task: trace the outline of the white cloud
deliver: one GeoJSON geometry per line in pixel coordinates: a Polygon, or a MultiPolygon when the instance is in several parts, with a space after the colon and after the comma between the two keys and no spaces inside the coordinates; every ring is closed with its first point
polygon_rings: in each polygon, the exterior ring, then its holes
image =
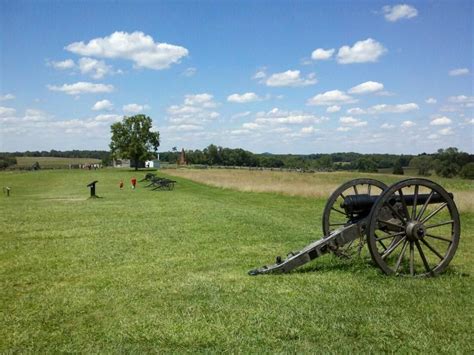
{"type": "Polygon", "coordinates": [[[398,5],[391,6],[387,5],[382,8],[383,13],[386,20],[391,22],[395,22],[402,19],[409,19],[418,16],[418,10],[412,6],[405,4],[396,4],[398,5]]]}
{"type": "Polygon", "coordinates": [[[318,94],[308,100],[307,103],[308,105],[327,106],[339,105],[353,103],[358,101],[345,93],[339,90],[331,90],[333,91],[328,91],[321,94],[318,94]]]}
{"type": "Polygon", "coordinates": [[[408,128],[412,127],[416,125],[417,124],[409,120],[405,120],[407,121],[403,121],[401,125],[402,128],[408,128]]]}
{"type": "Polygon", "coordinates": [[[133,61],[135,66],[139,68],[146,68],[158,70],[169,68],[172,64],[177,63],[189,53],[187,49],[183,47],[166,43],[161,43],[155,42],[151,36],[147,35],[139,31],[131,33],[125,32],[115,32],[110,35],[105,37],[92,39],[88,43],[80,42],[73,42],[64,48],[73,53],[85,56],[104,58],[114,58],[127,59],[133,61]]]}
{"type": "Polygon", "coordinates": [[[259,128],[262,127],[258,124],[253,122],[242,123],[242,128],[250,130],[254,130],[259,128]]]}
{"type": "Polygon", "coordinates": [[[454,133],[451,127],[446,127],[448,128],[444,128],[439,131],[439,134],[444,135],[452,135],[454,133]]]}
{"type": "Polygon", "coordinates": [[[350,94],[366,94],[376,92],[382,90],[383,90],[384,86],[382,83],[371,81],[367,81],[351,88],[348,92],[350,94]]]}
{"type": "Polygon", "coordinates": [[[340,123],[345,126],[360,127],[365,126],[367,125],[367,121],[362,121],[358,119],[356,119],[350,116],[341,116],[339,120],[340,123]]]}
{"type": "Polygon", "coordinates": [[[445,116],[444,116],[433,119],[430,123],[430,125],[448,125],[452,123],[452,120],[449,118],[445,116]]]}
{"type": "Polygon", "coordinates": [[[312,134],[318,131],[318,129],[316,129],[316,128],[312,126],[307,126],[309,127],[305,127],[301,128],[300,132],[303,134],[312,134]]]}
{"type": "Polygon", "coordinates": [[[144,111],[149,109],[150,107],[147,105],[142,105],[134,103],[129,104],[125,105],[122,108],[124,112],[131,114],[137,114],[144,111]]]}
{"type": "Polygon", "coordinates": [[[394,125],[386,123],[385,123],[381,125],[381,128],[384,129],[391,129],[395,127],[394,125]]]}
{"type": "Polygon", "coordinates": [[[71,69],[75,67],[75,64],[73,60],[71,59],[67,59],[63,61],[52,61],[48,63],[56,69],[62,70],[71,69]]]}
{"type": "Polygon", "coordinates": [[[253,102],[261,100],[261,99],[258,95],[253,92],[246,92],[248,93],[240,94],[234,94],[230,95],[227,97],[227,101],[235,103],[244,103],[253,102]]]}
{"type": "Polygon", "coordinates": [[[364,110],[358,107],[354,107],[356,108],[351,108],[346,111],[347,113],[351,115],[357,115],[364,114],[368,113],[364,110]]]}
{"type": "Polygon", "coordinates": [[[257,71],[252,78],[255,79],[262,79],[266,77],[266,75],[265,71],[261,70],[262,71],[257,71]]]}
{"type": "Polygon", "coordinates": [[[181,125],[185,124],[190,125],[202,125],[208,122],[216,119],[220,116],[218,112],[210,110],[218,105],[213,99],[213,95],[206,93],[200,94],[190,94],[185,96],[183,104],[179,105],[172,105],[167,108],[168,118],[169,121],[176,125],[181,125]]]}
{"type": "Polygon", "coordinates": [[[431,140],[437,139],[440,137],[436,134],[430,134],[428,137],[428,139],[433,139],[431,140]]]}
{"type": "Polygon", "coordinates": [[[85,57],[86,58],[80,58],[78,62],[78,67],[81,73],[89,75],[95,79],[101,79],[106,75],[112,73],[112,67],[108,65],[103,61],[85,57]]]}
{"type": "Polygon", "coordinates": [[[237,119],[249,116],[251,113],[251,111],[246,111],[244,112],[238,113],[233,115],[231,118],[233,119],[237,119]]]}
{"type": "Polygon", "coordinates": [[[122,116],[115,114],[99,114],[93,119],[96,121],[101,122],[105,122],[110,123],[120,121],[122,118],[122,116]]]}
{"type": "Polygon", "coordinates": [[[193,67],[189,67],[184,71],[183,70],[182,75],[186,77],[191,77],[195,75],[197,71],[197,69],[193,67]]]}
{"type": "Polygon", "coordinates": [[[104,99],[105,100],[98,101],[93,105],[92,110],[96,111],[105,110],[110,110],[113,108],[113,104],[108,100],[104,99]]]}
{"type": "Polygon", "coordinates": [[[437,102],[438,101],[434,98],[431,97],[427,99],[424,101],[428,104],[436,104],[437,102]]]}
{"type": "Polygon", "coordinates": [[[335,105],[331,106],[329,106],[326,110],[326,112],[331,113],[333,113],[337,112],[341,110],[341,106],[335,105]]]}
{"type": "Polygon", "coordinates": [[[320,48],[318,48],[312,52],[311,57],[314,60],[327,60],[331,58],[335,51],[335,49],[327,49],[327,50],[320,48]]]}
{"type": "Polygon", "coordinates": [[[113,85],[102,84],[98,84],[87,82],[79,82],[72,84],[64,84],[61,86],[47,85],[48,89],[52,91],[56,91],[63,92],[69,95],[77,95],[89,93],[108,93],[113,91],[114,89],[113,85]]]}
{"type": "Polygon", "coordinates": [[[306,78],[302,78],[300,70],[289,70],[284,72],[272,74],[271,76],[266,79],[265,84],[272,87],[277,87],[292,86],[290,87],[305,86],[312,85],[318,83],[314,73],[308,74],[306,78]]]}
{"type": "Polygon", "coordinates": [[[414,103],[406,103],[408,104],[403,104],[391,105],[383,104],[375,105],[367,109],[367,113],[372,114],[393,113],[405,113],[420,109],[418,105],[414,103]]]}
{"type": "Polygon", "coordinates": [[[250,133],[250,131],[248,130],[242,129],[238,129],[236,130],[232,130],[230,133],[233,135],[245,135],[250,133]]]}
{"type": "Polygon", "coordinates": [[[468,68],[456,68],[458,69],[453,69],[449,71],[449,75],[452,76],[458,76],[469,75],[470,72],[468,68]]]}
{"type": "Polygon", "coordinates": [[[342,132],[346,132],[350,130],[351,130],[351,128],[346,126],[344,127],[339,127],[335,130],[342,132]]]}
{"type": "Polygon", "coordinates": [[[318,117],[312,114],[299,111],[289,111],[281,110],[277,108],[273,108],[273,109],[267,112],[257,112],[255,122],[258,124],[263,124],[267,123],[274,124],[296,124],[319,123],[328,119],[325,117],[318,117]]]}
{"type": "Polygon", "coordinates": [[[359,63],[370,62],[376,62],[380,56],[384,54],[387,51],[382,44],[371,38],[361,41],[356,42],[352,47],[346,45],[340,48],[337,55],[337,61],[341,64],[359,63]]]}
{"type": "Polygon", "coordinates": [[[459,95],[457,96],[452,96],[448,98],[448,101],[452,103],[461,104],[470,104],[474,103],[474,96],[459,95]]]}
{"type": "Polygon", "coordinates": [[[12,94],[9,93],[1,96],[0,97],[0,101],[4,101],[11,100],[15,99],[15,96],[12,94]]]}
{"type": "Polygon", "coordinates": [[[190,124],[181,124],[179,125],[171,125],[167,127],[167,130],[172,131],[179,132],[183,132],[202,131],[204,128],[202,126],[190,124]]]}
{"type": "Polygon", "coordinates": [[[16,109],[13,108],[0,106],[0,117],[11,116],[15,115],[16,113],[16,109]]]}

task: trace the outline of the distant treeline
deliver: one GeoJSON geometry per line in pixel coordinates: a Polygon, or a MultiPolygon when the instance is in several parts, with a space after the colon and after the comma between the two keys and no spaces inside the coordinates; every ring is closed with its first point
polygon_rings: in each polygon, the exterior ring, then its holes
{"type": "MultiPolygon", "coordinates": [[[[202,150],[185,150],[186,159],[188,164],[215,166],[237,166],[315,170],[355,170],[363,172],[376,172],[381,169],[397,174],[403,174],[406,167],[414,168],[420,176],[428,176],[434,172],[439,176],[448,177],[460,176],[464,178],[474,179],[474,155],[462,152],[455,148],[440,149],[435,153],[430,154],[408,155],[384,154],[365,154],[350,152],[323,154],[310,154],[306,155],[298,154],[272,154],[268,153],[256,154],[239,148],[235,149],[221,147],[212,144],[202,150]]],[[[0,169],[16,164],[15,157],[27,156],[34,157],[92,158],[101,160],[104,166],[111,165],[112,160],[110,152],[97,150],[80,150],[62,151],[52,150],[50,151],[33,151],[0,153],[0,169]]],[[[172,151],[159,152],[161,161],[173,164],[177,162],[181,153],[174,147],[172,151]]]]}
{"type": "MultiPolygon", "coordinates": [[[[459,175],[465,178],[474,178],[474,155],[462,152],[455,148],[439,149],[436,153],[415,155],[377,154],[364,154],[352,152],[342,153],[300,155],[286,154],[273,154],[267,153],[257,154],[241,149],[224,148],[212,144],[202,150],[185,150],[187,164],[205,165],[262,167],[313,170],[355,170],[363,172],[376,172],[381,169],[388,170],[396,174],[404,174],[403,167],[410,167],[416,169],[419,175],[428,176],[433,172],[444,177],[453,177],[459,175]]],[[[173,164],[177,162],[181,153],[175,149],[174,150],[160,153],[160,161],[173,164]]]]}

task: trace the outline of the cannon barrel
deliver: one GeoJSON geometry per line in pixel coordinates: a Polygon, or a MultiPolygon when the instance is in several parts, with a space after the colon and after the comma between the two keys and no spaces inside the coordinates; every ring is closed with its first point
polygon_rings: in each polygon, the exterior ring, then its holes
{"type": "MultiPolygon", "coordinates": [[[[368,215],[379,196],[374,196],[366,194],[361,194],[357,195],[350,195],[346,196],[341,204],[341,208],[342,208],[349,214],[354,215],[368,215]]],[[[416,201],[416,205],[423,205],[428,199],[430,195],[428,194],[418,194],[416,201]]],[[[441,203],[445,201],[441,195],[434,193],[431,198],[429,202],[430,204],[441,203]]],[[[413,206],[415,202],[415,195],[404,195],[404,199],[407,206],[413,206]]],[[[401,202],[401,198],[402,197],[398,196],[388,201],[393,205],[398,202],[401,202]]],[[[449,193],[449,197],[453,198],[453,194],[449,193]]]]}

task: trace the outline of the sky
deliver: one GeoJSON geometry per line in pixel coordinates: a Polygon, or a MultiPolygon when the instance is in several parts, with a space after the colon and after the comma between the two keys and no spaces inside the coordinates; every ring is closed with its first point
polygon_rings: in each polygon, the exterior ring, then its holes
{"type": "Polygon", "coordinates": [[[227,1],[43,1],[0,0],[0,151],[95,149],[107,150],[110,142],[110,125],[126,116],[145,114],[153,119],[153,129],[160,132],[160,151],[177,149],[202,149],[211,144],[260,152],[301,154],[341,152],[416,154],[453,146],[474,154],[473,33],[473,2],[469,1],[227,1]]]}

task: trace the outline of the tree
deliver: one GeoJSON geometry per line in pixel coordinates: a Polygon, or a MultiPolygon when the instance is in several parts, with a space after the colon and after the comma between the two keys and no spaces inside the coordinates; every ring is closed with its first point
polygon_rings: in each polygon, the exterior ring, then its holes
{"type": "Polygon", "coordinates": [[[472,163],[466,163],[468,164],[464,165],[460,172],[460,176],[465,179],[474,179],[474,162],[470,162],[472,163]]]}
{"type": "Polygon", "coordinates": [[[402,164],[402,159],[398,159],[394,162],[393,166],[393,170],[392,173],[398,175],[404,175],[404,170],[402,164]]]}
{"type": "Polygon", "coordinates": [[[420,155],[416,157],[415,157],[410,160],[409,166],[418,169],[418,175],[424,176],[428,176],[430,175],[430,171],[433,167],[433,160],[431,156],[425,155],[420,155]]]}
{"type": "Polygon", "coordinates": [[[369,158],[359,158],[356,162],[357,169],[361,172],[377,172],[377,168],[376,164],[373,159],[369,158]]]}
{"type": "Polygon", "coordinates": [[[114,158],[129,159],[135,163],[135,170],[138,170],[139,162],[155,158],[157,149],[159,146],[159,132],[155,132],[151,131],[152,126],[152,122],[150,117],[143,115],[137,115],[129,117],[124,117],[122,121],[112,124],[111,128],[112,136],[110,145],[111,153],[114,158]]]}

